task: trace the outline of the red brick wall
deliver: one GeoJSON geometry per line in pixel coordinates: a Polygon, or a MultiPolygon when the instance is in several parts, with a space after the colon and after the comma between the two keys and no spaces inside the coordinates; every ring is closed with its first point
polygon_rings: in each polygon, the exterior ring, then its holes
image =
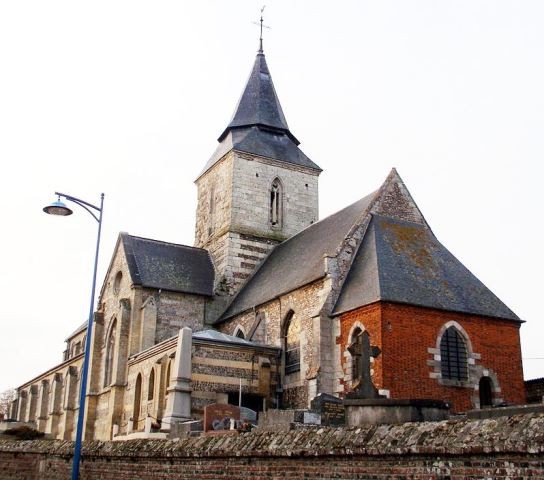
{"type": "MultiPolygon", "coordinates": [[[[527,454],[491,455],[479,455],[473,456],[467,455],[453,458],[446,456],[380,456],[372,458],[361,456],[345,456],[281,458],[259,457],[203,458],[137,458],[96,459],[81,462],[80,480],[154,480],[172,478],[183,480],[213,480],[217,479],[234,480],[275,480],[287,478],[294,480],[329,479],[345,480],[366,478],[390,480],[413,478],[423,478],[427,480],[481,478],[491,478],[499,480],[517,478],[544,478],[544,464],[541,456],[527,454]]],[[[56,480],[70,478],[70,461],[57,457],[47,458],[43,455],[28,453],[15,455],[0,453],[0,480],[56,480]]]]}
{"type": "MultiPolygon", "coordinates": [[[[341,330],[340,337],[337,338],[337,344],[339,344],[342,357],[341,360],[343,369],[346,373],[348,368],[346,357],[343,354],[349,345],[351,339],[349,338],[354,326],[357,322],[363,325],[370,335],[370,339],[371,345],[375,345],[382,348],[382,309],[381,304],[374,304],[360,309],[349,312],[341,317],[341,330]]],[[[373,382],[377,388],[383,388],[383,371],[382,367],[383,363],[382,354],[375,359],[373,366],[373,382]]],[[[350,390],[351,386],[346,384],[344,386],[346,393],[350,390]]]]}
{"type": "Polygon", "coordinates": [[[474,352],[481,355],[481,360],[476,360],[476,364],[491,370],[496,374],[502,391],[498,395],[508,403],[518,404],[525,403],[519,332],[519,324],[512,322],[465,314],[446,312],[427,308],[387,303],[379,303],[350,312],[341,317],[341,326],[342,334],[339,340],[344,352],[347,333],[355,321],[360,321],[369,331],[372,345],[378,345],[382,350],[381,356],[375,363],[374,381],[377,387],[388,389],[392,398],[428,398],[441,399],[452,404],[453,411],[463,411],[473,408],[471,397],[475,394],[474,388],[443,386],[438,381],[428,375],[435,370],[427,363],[434,358],[428,352],[428,348],[435,348],[440,329],[447,321],[454,321],[460,324],[468,335],[474,352]]]}

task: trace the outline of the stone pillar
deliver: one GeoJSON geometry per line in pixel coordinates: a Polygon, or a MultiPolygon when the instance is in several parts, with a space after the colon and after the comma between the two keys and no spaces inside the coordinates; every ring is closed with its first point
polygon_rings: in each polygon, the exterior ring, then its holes
{"type": "Polygon", "coordinates": [[[17,419],[19,399],[18,394],[15,399],[11,402],[10,407],[8,418],[13,419],[17,419]]]}
{"type": "Polygon", "coordinates": [[[28,412],[26,416],[25,421],[30,422],[36,422],[37,420],[38,397],[39,393],[37,384],[30,387],[30,400],[29,405],[28,412]]]}
{"type": "Polygon", "coordinates": [[[172,424],[186,421],[191,419],[191,394],[192,348],[192,330],[187,327],[180,329],[177,344],[175,362],[171,374],[170,384],[168,388],[168,401],[163,420],[163,429],[169,429],[172,424]]]}
{"type": "Polygon", "coordinates": [[[48,433],[46,427],[47,427],[49,411],[50,389],[50,385],[48,380],[43,380],[39,389],[38,403],[37,422],[37,429],[42,432],[48,433]]]}
{"type": "Polygon", "coordinates": [[[77,412],[76,405],[78,392],[77,389],[78,383],[77,379],[78,375],[77,367],[74,366],[70,366],[65,381],[65,389],[66,387],[64,406],[64,427],[63,440],[72,440],[75,435],[75,418],[77,418],[77,412]]]}
{"type": "Polygon", "coordinates": [[[17,413],[15,419],[20,422],[24,422],[27,409],[28,394],[27,391],[18,391],[18,402],[17,413]]]}

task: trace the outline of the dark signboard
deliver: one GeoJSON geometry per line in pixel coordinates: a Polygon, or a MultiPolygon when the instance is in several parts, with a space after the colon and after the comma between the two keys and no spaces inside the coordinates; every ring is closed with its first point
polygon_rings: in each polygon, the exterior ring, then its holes
{"type": "Polygon", "coordinates": [[[326,426],[341,426],[345,425],[345,410],[342,399],[326,394],[320,394],[311,401],[311,410],[321,415],[321,425],[326,426]]]}

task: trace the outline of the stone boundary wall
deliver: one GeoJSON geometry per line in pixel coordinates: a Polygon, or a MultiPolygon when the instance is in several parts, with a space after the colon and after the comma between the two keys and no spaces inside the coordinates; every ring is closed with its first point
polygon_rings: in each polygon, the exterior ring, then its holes
{"type": "MultiPolygon", "coordinates": [[[[254,432],[238,435],[193,437],[176,440],[139,440],[124,442],[88,442],[83,449],[81,479],[122,480],[178,478],[183,479],[275,479],[399,479],[453,479],[478,478],[507,479],[544,478],[544,414],[532,414],[482,420],[455,420],[397,425],[366,426],[359,428],[330,428],[295,430],[288,432],[254,432]]],[[[47,440],[18,442],[0,441],[0,479],[69,479],[73,442],[47,440]]]]}

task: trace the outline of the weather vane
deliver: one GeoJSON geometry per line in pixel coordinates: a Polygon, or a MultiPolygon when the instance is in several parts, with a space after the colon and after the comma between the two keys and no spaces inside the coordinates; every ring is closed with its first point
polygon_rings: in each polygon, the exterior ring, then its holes
{"type": "Polygon", "coordinates": [[[263,13],[265,8],[264,4],[261,10],[260,22],[251,22],[254,24],[259,26],[260,24],[260,44],[259,53],[263,53],[263,27],[268,29],[272,28],[268,26],[263,24],[263,13]]]}

